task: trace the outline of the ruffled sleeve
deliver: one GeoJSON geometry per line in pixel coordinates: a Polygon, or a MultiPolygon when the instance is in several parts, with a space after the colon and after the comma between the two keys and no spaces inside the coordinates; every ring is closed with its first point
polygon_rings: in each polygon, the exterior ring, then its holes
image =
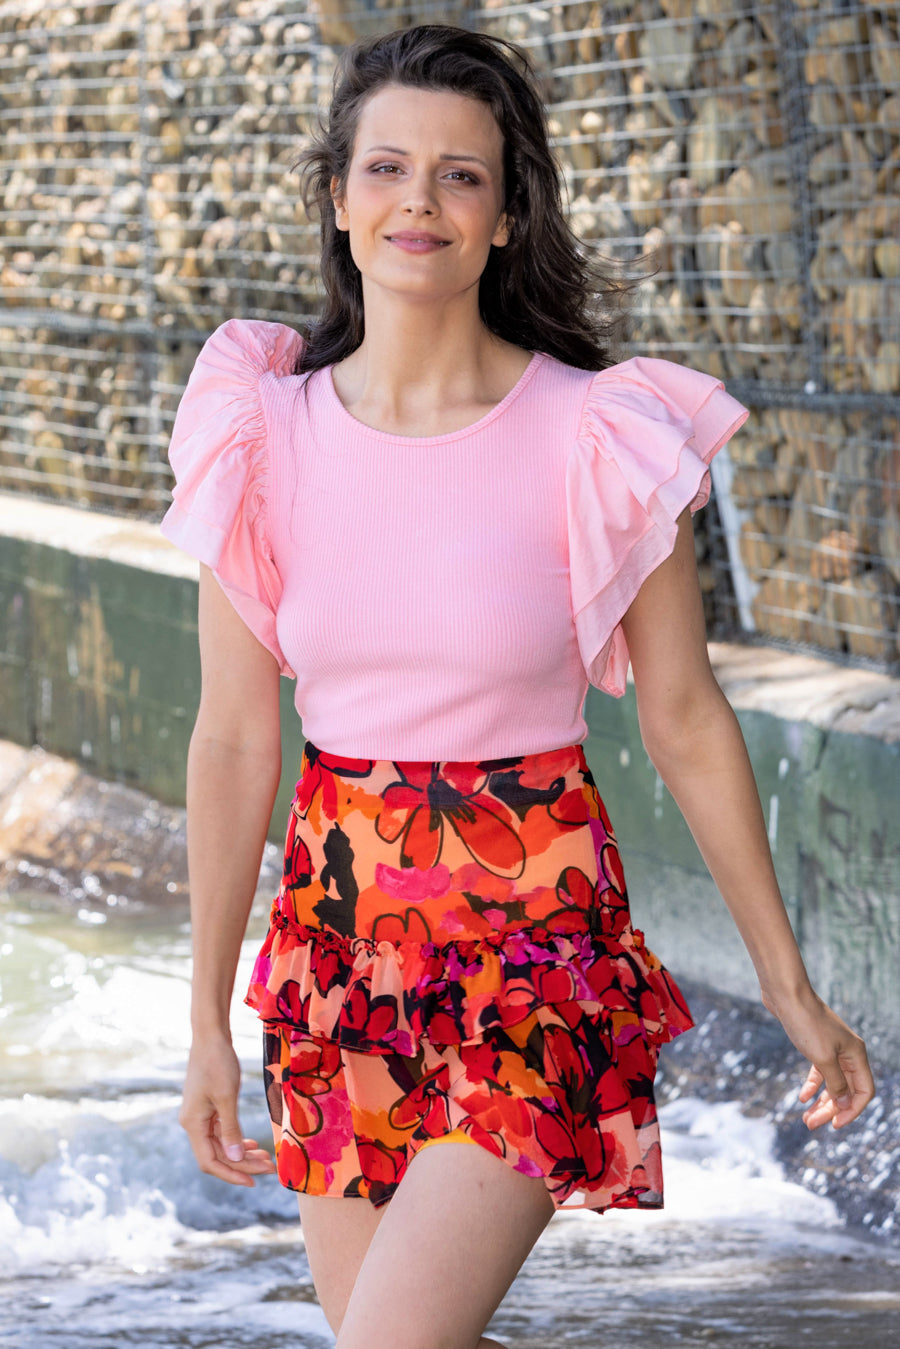
{"type": "Polygon", "coordinates": [[[206,341],[195,362],[177,410],[168,455],[176,480],[172,503],[160,524],[161,532],[183,550],[211,568],[230,601],[257,639],[277,658],[282,675],[293,677],[276,635],[276,615],[283,588],[267,532],[268,455],[266,426],[259,385],[262,375],[269,371],[284,375],[291,373],[303,339],[287,325],[267,321],[231,319],[219,326],[206,341]]]}
{"type": "Polygon", "coordinates": [[[594,375],[584,406],[580,431],[569,458],[566,481],[572,602],[579,648],[589,682],[617,697],[625,693],[629,655],[620,622],[645,578],[674,550],[678,516],[688,505],[694,513],[710,498],[709,460],[746,420],[749,410],[730,395],[718,378],[659,358],[636,357],[594,375]]]}

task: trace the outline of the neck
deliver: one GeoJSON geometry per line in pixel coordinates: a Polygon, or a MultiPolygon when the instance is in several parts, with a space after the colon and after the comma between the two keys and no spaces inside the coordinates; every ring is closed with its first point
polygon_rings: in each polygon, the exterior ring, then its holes
{"type": "Polygon", "coordinates": [[[376,304],[365,294],[365,336],[361,346],[337,366],[335,382],[346,403],[364,407],[384,419],[400,421],[407,415],[458,404],[465,405],[490,396],[490,389],[507,374],[511,354],[518,350],[495,336],[484,325],[477,311],[477,291],[452,298],[417,302],[404,297],[378,295],[376,304]]]}

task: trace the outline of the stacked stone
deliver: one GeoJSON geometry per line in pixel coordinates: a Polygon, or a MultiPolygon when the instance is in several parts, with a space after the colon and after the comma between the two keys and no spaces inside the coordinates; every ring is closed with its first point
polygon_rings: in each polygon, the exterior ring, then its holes
{"type": "MultiPolygon", "coordinates": [[[[698,364],[715,374],[773,391],[776,403],[821,392],[886,396],[900,392],[900,13],[889,0],[837,6],[798,0],[793,27],[774,8],[723,0],[634,0],[614,7],[595,2],[501,16],[491,26],[529,45],[553,77],[553,128],[570,191],[573,225],[580,236],[611,256],[648,259],[658,270],[635,294],[634,348],[698,364]]],[[[896,660],[900,585],[900,420],[884,409],[840,414],[787,406],[758,409],[732,446],[732,500],[740,520],[739,561],[750,580],[752,621],[763,633],[863,656],[896,660]]]]}
{"type": "Polygon", "coordinates": [[[18,113],[7,134],[6,158],[15,160],[4,190],[8,244],[0,280],[9,319],[0,333],[13,365],[24,339],[40,350],[69,343],[69,351],[37,362],[22,354],[20,375],[8,390],[28,411],[19,424],[20,446],[0,452],[3,484],[47,491],[83,502],[158,513],[171,480],[164,458],[172,416],[197,349],[190,333],[205,334],[233,312],[302,322],[315,308],[317,289],[315,226],[307,220],[288,166],[321,95],[319,76],[334,61],[313,25],[247,0],[234,5],[144,4],[141,0],[57,10],[48,25],[37,0],[25,0],[2,34],[0,57],[20,62],[21,80],[4,88],[5,105],[18,113]],[[9,325],[17,305],[64,314],[74,335],[61,338],[58,323],[20,331],[9,325]]]}
{"type": "Polygon", "coordinates": [[[281,16],[260,18],[265,8],[246,1],[229,7],[229,24],[210,6],[193,12],[183,5],[124,0],[119,5],[56,11],[54,29],[28,30],[33,54],[9,32],[0,54],[21,58],[26,81],[6,101],[21,111],[9,138],[25,158],[40,157],[48,166],[36,170],[14,169],[6,186],[5,205],[46,215],[4,274],[4,285],[21,284],[30,306],[37,287],[49,308],[118,321],[152,318],[156,326],[206,329],[211,318],[230,308],[274,309],[288,292],[312,296],[316,282],[308,224],[286,165],[321,94],[315,71],[321,52],[314,26],[281,16]],[[52,115],[49,122],[39,94],[42,79],[51,79],[52,115]],[[66,39],[66,24],[80,28],[103,22],[101,28],[66,39]],[[41,182],[52,175],[54,194],[48,197],[41,182]],[[149,148],[141,158],[140,136],[148,137],[149,148]]]}
{"type": "MultiPolygon", "coordinates": [[[[592,0],[555,6],[451,3],[440,8],[391,0],[321,0],[302,17],[282,0],[126,1],[47,11],[38,0],[22,0],[0,33],[0,57],[18,72],[5,83],[5,244],[0,284],[6,318],[6,392],[21,412],[0,450],[0,483],[158,514],[169,479],[164,459],[172,417],[201,337],[231,314],[274,318],[301,327],[318,302],[317,223],[306,218],[290,168],[312,113],[327,97],[337,48],[360,34],[425,20],[463,21],[524,43],[547,76],[546,91],[574,229],[586,242],[619,259],[651,258],[657,269],[634,295],[633,349],[686,361],[789,403],[791,390],[890,397],[900,390],[900,14],[893,0],[796,0],[791,8],[734,0],[592,0]],[[15,307],[49,311],[46,326],[14,326],[15,307]],[[63,318],[85,335],[60,334],[63,318]]],[[[775,635],[882,658],[893,656],[900,582],[900,420],[888,409],[830,413],[783,406],[760,409],[733,444],[733,501],[741,518],[740,561],[757,589],[751,607],[756,626],[775,635]]]]}
{"type": "Polygon", "coordinates": [[[753,416],[729,450],[735,467],[732,500],[742,513],[739,555],[757,590],[751,604],[757,628],[775,636],[881,660],[894,660],[900,603],[900,423],[897,418],[873,416],[856,412],[839,416],[797,409],[769,408],[753,416]]]}

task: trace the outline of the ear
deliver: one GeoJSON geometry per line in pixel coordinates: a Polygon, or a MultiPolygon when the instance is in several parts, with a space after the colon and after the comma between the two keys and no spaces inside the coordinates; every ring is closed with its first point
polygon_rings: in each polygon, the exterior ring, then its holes
{"type": "Polygon", "coordinates": [[[511,217],[508,216],[506,212],[503,212],[499,219],[493,236],[491,242],[493,246],[498,247],[505,246],[509,241],[513,223],[511,217]]]}
{"type": "Polygon", "coordinates": [[[335,224],[339,230],[349,230],[349,219],[344,197],[340,190],[339,179],[333,175],[330,182],[330,192],[335,211],[335,224]]]}

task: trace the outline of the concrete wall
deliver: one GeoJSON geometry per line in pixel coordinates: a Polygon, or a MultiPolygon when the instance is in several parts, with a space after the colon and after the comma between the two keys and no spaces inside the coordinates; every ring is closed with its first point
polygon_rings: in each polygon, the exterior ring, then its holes
{"type": "MultiPolygon", "coordinates": [[[[93,773],[144,789],[166,803],[183,803],[186,751],[200,693],[196,628],[196,564],[171,547],[153,526],[0,494],[0,737],[78,759],[93,773]]],[[[775,650],[714,644],[711,651],[718,678],[738,712],[756,773],[782,889],[817,987],[849,1020],[866,1024],[894,1044],[900,1040],[900,829],[900,682],[882,675],[775,650]]],[[[651,944],[675,971],[736,995],[758,995],[753,970],[682,818],[642,749],[632,688],[620,701],[590,690],[588,757],[620,838],[636,923],[646,928],[651,944]]],[[[280,843],[303,744],[290,681],[282,680],[283,776],[269,836],[280,843]]]]}
{"type": "MultiPolygon", "coordinates": [[[[773,649],[711,644],[711,656],[718,679],[737,712],[755,772],[780,885],[814,983],[851,1023],[866,1024],[874,1038],[896,1046],[900,1037],[900,682],[870,671],[840,667],[817,659],[773,649]]],[[[725,992],[756,998],[758,989],[753,969],[679,811],[647,758],[640,741],[632,687],[622,701],[591,692],[588,703],[591,732],[588,755],[615,824],[624,855],[635,922],[645,925],[659,954],[676,969],[725,992]]]]}
{"type": "MultiPolygon", "coordinates": [[[[197,564],[174,548],[153,525],[0,493],[0,737],[75,758],[93,773],[139,787],[167,803],[183,803],[186,754],[201,691],[197,635],[197,564]]],[[[299,764],[300,724],[293,710],[293,682],[281,680],[282,719],[285,730],[285,780],[276,813],[288,809],[287,780],[299,764]]]]}

